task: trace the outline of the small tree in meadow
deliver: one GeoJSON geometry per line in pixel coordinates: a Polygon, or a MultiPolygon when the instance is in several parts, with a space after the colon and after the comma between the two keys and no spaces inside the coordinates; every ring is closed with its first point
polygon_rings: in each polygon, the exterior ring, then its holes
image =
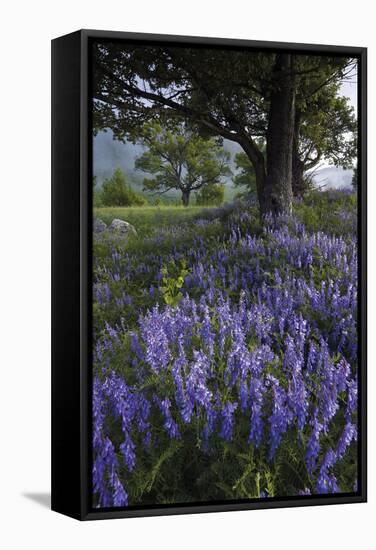
{"type": "Polygon", "coordinates": [[[105,180],[102,187],[101,198],[104,206],[142,206],[146,201],[142,196],[136,193],[127,185],[126,178],[122,171],[118,167],[113,173],[112,177],[105,180]]]}
{"type": "Polygon", "coordinates": [[[148,149],[137,159],[135,164],[136,168],[153,175],[153,178],[145,178],[143,182],[145,190],[153,191],[160,194],[173,190],[181,191],[183,206],[189,206],[191,192],[221,183],[223,177],[231,174],[228,164],[230,154],[224,150],[220,142],[213,138],[207,139],[195,134],[183,125],[178,126],[174,131],[163,128],[157,121],[145,125],[142,132],[141,141],[148,149]]]}
{"type": "Polygon", "coordinates": [[[219,206],[223,203],[224,199],[224,185],[216,184],[208,185],[203,187],[196,195],[196,205],[205,205],[209,206],[213,205],[215,206],[219,206]]]}

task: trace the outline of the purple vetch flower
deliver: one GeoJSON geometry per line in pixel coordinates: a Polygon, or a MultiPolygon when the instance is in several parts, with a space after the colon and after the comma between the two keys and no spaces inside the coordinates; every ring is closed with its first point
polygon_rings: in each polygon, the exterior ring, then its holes
{"type": "Polygon", "coordinates": [[[308,395],[302,374],[304,365],[304,360],[303,349],[300,342],[296,345],[289,334],[288,334],[283,366],[289,378],[288,387],[288,401],[290,407],[297,419],[297,426],[299,430],[303,429],[307,418],[309,402],[308,401],[308,395]]]}
{"type": "Polygon", "coordinates": [[[128,496],[117,475],[115,477],[113,485],[113,506],[117,507],[124,506],[128,506],[128,496]]]}
{"type": "Polygon", "coordinates": [[[132,331],[131,336],[131,350],[136,356],[139,361],[143,361],[145,357],[144,352],[142,348],[138,334],[132,331]]]}
{"type": "Polygon", "coordinates": [[[169,348],[168,338],[164,329],[163,321],[163,317],[156,306],[152,311],[147,314],[144,318],[140,320],[140,325],[142,338],[145,344],[146,351],[145,356],[145,360],[153,371],[157,373],[166,368],[171,359],[171,352],[169,348]]]}
{"type": "Polygon", "coordinates": [[[321,464],[319,474],[317,480],[316,489],[319,494],[334,493],[340,492],[337,482],[336,477],[332,474],[328,473],[329,469],[333,467],[337,460],[337,456],[333,449],[329,448],[326,453],[321,464]]]}
{"type": "Polygon", "coordinates": [[[262,379],[252,378],[249,389],[250,401],[251,414],[250,419],[250,431],[248,441],[254,443],[257,449],[259,447],[262,441],[264,421],[263,423],[262,413],[263,397],[265,389],[261,380],[262,379]]]}
{"type": "Polygon", "coordinates": [[[341,359],[336,366],[336,378],[337,388],[339,392],[341,392],[345,390],[347,386],[348,380],[350,376],[351,372],[350,366],[344,358],[342,357],[341,359]]]}
{"type": "Polygon", "coordinates": [[[297,315],[295,314],[290,317],[289,322],[289,326],[291,335],[292,335],[298,349],[302,352],[304,348],[304,344],[306,339],[307,334],[309,330],[308,323],[301,314],[297,315]]]}
{"type": "Polygon", "coordinates": [[[94,448],[100,445],[103,437],[102,433],[105,414],[103,408],[104,402],[104,398],[101,383],[98,377],[94,377],[93,382],[92,415],[93,413],[93,444],[94,448]]]}
{"type": "Polygon", "coordinates": [[[301,374],[304,364],[304,359],[302,351],[295,343],[295,342],[290,335],[287,335],[286,342],[286,347],[284,357],[283,365],[284,369],[287,373],[291,373],[292,375],[301,374]]]}
{"type": "Polygon", "coordinates": [[[185,370],[187,367],[188,362],[186,356],[183,344],[183,335],[180,335],[178,341],[178,351],[177,356],[173,362],[171,370],[175,385],[176,389],[175,395],[175,399],[178,407],[182,408],[185,403],[185,395],[183,378],[183,374],[185,374],[185,370]]]}
{"type": "Polygon", "coordinates": [[[270,430],[269,442],[270,446],[269,453],[269,460],[273,459],[276,451],[280,444],[283,434],[286,432],[290,425],[293,417],[290,409],[288,405],[288,400],[287,393],[280,385],[278,380],[269,374],[269,380],[271,384],[273,393],[273,400],[272,413],[269,418],[270,430]]]}
{"type": "Polygon", "coordinates": [[[135,446],[128,432],[127,434],[126,432],[124,441],[120,445],[120,450],[123,456],[125,465],[130,472],[134,469],[136,462],[135,446]]]}
{"type": "Polygon", "coordinates": [[[219,324],[219,349],[220,355],[223,355],[225,346],[226,338],[229,334],[229,329],[232,323],[232,319],[229,301],[224,301],[222,297],[218,302],[217,308],[217,312],[219,324]]]}
{"type": "Polygon", "coordinates": [[[136,410],[134,418],[134,422],[136,426],[138,432],[143,435],[143,441],[146,447],[150,445],[151,437],[151,425],[149,419],[151,407],[150,403],[146,397],[141,393],[137,393],[135,396],[136,406],[136,410]]]}
{"type": "Polygon", "coordinates": [[[354,412],[356,411],[358,402],[357,401],[358,388],[357,379],[353,379],[348,382],[347,395],[346,418],[347,421],[350,421],[354,412]]]}
{"type": "Polygon", "coordinates": [[[155,400],[162,413],[164,420],[164,427],[167,433],[171,439],[180,439],[181,437],[178,426],[171,416],[171,412],[170,410],[171,404],[170,399],[166,398],[162,400],[157,396],[155,396],[155,400]]]}
{"type": "Polygon", "coordinates": [[[319,397],[319,405],[325,432],[327,431],[329,423],[335,415],[339,408],[338,397],[338,389],[336,377],[336,370],[330,357],[327,343],[322,338],[320,345],[319,360],[319,372],[321,380],[318,393],[319,397]]]}
{"type": "Polygon", "coordinates": [[[106,320],[105,325],[106,331],[110,337],[114,339],[114,340],[118,340],[119,336],[119,334],[118,329],[110,326],[106,320]]]}
{"type": "Polygon", "coordinates": [[[220,434],[220,437],[227,441],[231,441],[233,433],[234,423],[234,413],[237,408],[237,403],[228,402],[223,406],[221,414],[222,422],[220,434]]]}
{"type": "Polygon", "coordinates": [[[184,423],[189,423],[195,407],[196,406],[197,410],[196,412],[199,416],[199,407],[202,407],[206,411],[211,410],[211,405],[212,393],[207,386],[207,380],[211,373],[211,367],[208,358],[201,352],[195,350],[193,353],[193,361],[189,367],[189,373],[186,379],[186,387],[184,404],[181,412],[184,423]]]}
{"type": "Polygon", "coordinates": [[[238,319],[233,318],[234,323],[232,329],[233,336],[232,337],[232,345],[227,357],[227,364],[224,375],[226,385],[231,388],[235,385],[237,379],[240,376],[243,381],[247,375],[251,365],[251,355],[246,346],[244,333],[238,319]]]}
{"type": "Polygon", "coordinates": [[[212,357],[214,352],[215,334],[212,328],[211,324],[211,320],[208,306],[204,305],[202,309],[204,314],[200,331],[200,335],[203,341],[204,345],[207,350],[210,358],[212,357]]]}
{"type": "Polygon", "coordinates": [[[209,452],[209,437],[215,430],[218,417],[218,414],[213,406],[211,405],[206,408],[206,422],[203,428],[202,433],[203,444],[203,448],[205,452],[209,452]]]}
{"type": "Polygon", "coordinates": [[[296,417],[297,421],[297,426],[300,431],[304,428],[308,414],[309,403],[308,399],[308,395],[303,379],[301,375],[293,375],[291,380],[289,381],[288,392],[288,401],[291,409],[294,413],[296,417]]]}
{"type": "Polygon", "coordinates": [[[355,425],[351,422],[347,422],[340,438],[337,445],[336,452],[337,460],[343,457],[345,453],[347,448],[351,443],[352,441],[357,439],[357,429],[355,425]]]}
{"type": "Polygon", "coordinates": [[[318,411],[317,406],[313,413],[311,422],[312,430],[306,446],[306,452],[305,459],[307,467],[309,472],[312,473],[316,465],[317,458],[319,454],[320,448],[320,435],[323,430],[323,425],[319,422],[318,417],[318,411]]]}
{"type": "Polygon", "coordinates": [[[268,344],[263,344],[252,351],[250,355],[250,365],[249,369],[253,376],[260,376],[267,364],[272,362],[275,357],[274,353],[271,349],[268,344]]]}
{"type": "Polygon", "coordinates": [[[93,467],[93,482],[94,486],[93,488],[94,492],[98,494],[100,506],[107,506],[111,505],[110,493],[112,494],[106,483],[105,477],[108,476],[110,486],[114,488],[116,484],[118,465],[114,447],[111,441],[107,436],[101,440],[101,445],[96,447],[97,455],[94,460],[93,467]]]}

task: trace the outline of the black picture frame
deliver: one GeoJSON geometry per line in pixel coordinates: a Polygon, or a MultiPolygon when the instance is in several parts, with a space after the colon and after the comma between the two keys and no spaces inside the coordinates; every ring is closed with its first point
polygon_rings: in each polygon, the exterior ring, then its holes
{"type": "Polygon", "coordinates": [[[367,48],[271,42],[88,30],[82,30],[52,40],[52,510],[80,520],[86,520],[271,508],[367,502],[367,370],[366,366],[367,302],[367,258],[366,254],[367,208],[367,48]],[[153,506],[124,509],[92,509],[90,503],[91,438],[90,434],[91,404],[90,348],[91,340],[91,285],[92,203],[91,164],[92,160],[91,131],[91,114],[89,96],[90,62],[90,43],[96,39],[110,39],[142,44],[197,45],[227,48],[237,48],[319,54],[334,54],[357,57],[359,61],[358,98],[359,141],[358,146],[358,171],[360,184],[358,188],[359,295],[359,312],[358,322],[360,342],[359,349],[359,484],[357,493],[286,498],[269,498],[264,500],[153,506]]]}

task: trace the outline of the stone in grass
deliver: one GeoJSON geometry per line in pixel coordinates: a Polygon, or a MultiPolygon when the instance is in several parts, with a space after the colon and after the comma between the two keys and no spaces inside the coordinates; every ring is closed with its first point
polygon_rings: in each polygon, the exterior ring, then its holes
{"type": "Polygon", "coordinates": [[[93,224],[93,230],[95,233],[99,233],[104,232],[107,228],[107,226],[105,222],[98,218],[95,218],[93,224]]]}
{"type": "Polygon", "coordinates": [[[134,226],[128,222],[118,219],[113,219],[113,220],[109,227],[109,230],[114,233],[120,234],[126,236],[132,235],[137,236],[137,232],[134,226]]]}

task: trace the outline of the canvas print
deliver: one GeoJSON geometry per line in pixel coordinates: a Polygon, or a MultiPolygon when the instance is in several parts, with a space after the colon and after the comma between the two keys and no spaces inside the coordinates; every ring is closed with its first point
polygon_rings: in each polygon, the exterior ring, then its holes
{"type": "Polygon", "coordinates": [[[252,501],[289,498],[313,499],[317,495],[356,494],[358,479],[358,233],[358,122],[358,59],[280,50],[131,42],[124,40],[97,39],[91,43],[90,79],[93,189],[92,278],[92,478],[91,491],[93,508],[110,508],[252,501]]]}

